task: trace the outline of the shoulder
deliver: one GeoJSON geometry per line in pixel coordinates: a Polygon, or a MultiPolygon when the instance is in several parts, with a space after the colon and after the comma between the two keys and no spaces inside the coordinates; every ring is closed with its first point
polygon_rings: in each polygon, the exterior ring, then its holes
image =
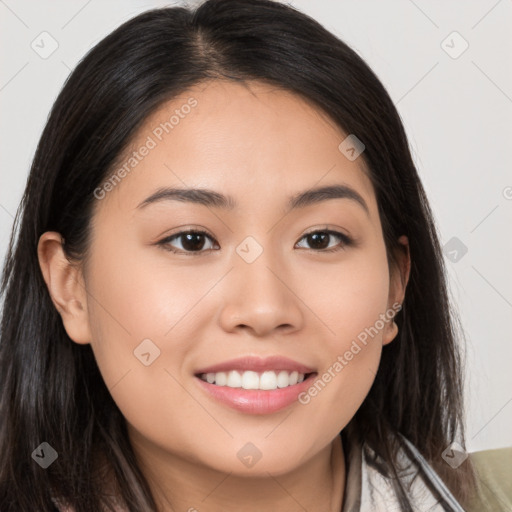
{"type": "Polygon", "coordinates": [[[487,510],[499,511],[512,510],[512,445],[511,447],[473,452],[469,456],[474,466],[477,478],[477,488],[475,493],[470,500],[467,508],[468,512],[487,510]]]}
{"type": "MultiPolygon", "coordinates": [[[[403,444],[397,446],[394,462],[394,467],[405,498],[415,510],[426,510],[440,512],[446,510],[464,512],[462,506],[447,487],[445,483],[414,445],[404,436],[400,435],[403,444]]],[[[361,510],[402,510],[402,504],[397,491],[398,486],[391,466],[365,444],[363,448],[362,466],[361,503],[361,510]]]]}

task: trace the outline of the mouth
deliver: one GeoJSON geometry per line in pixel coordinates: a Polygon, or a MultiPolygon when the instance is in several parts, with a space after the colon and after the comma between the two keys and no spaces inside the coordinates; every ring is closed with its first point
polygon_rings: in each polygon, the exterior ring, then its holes
{"type": "Polygon", "coordinates": [[[299,395],[311,385],[318,374],[314,369],[287,358],[278,356],[263,358],[249,356],[207,367],[197,370],[194,375],[199,386],[208,397],[218,403],[248,414],[270,414],[281,410],[298,402],[299,395]]]}

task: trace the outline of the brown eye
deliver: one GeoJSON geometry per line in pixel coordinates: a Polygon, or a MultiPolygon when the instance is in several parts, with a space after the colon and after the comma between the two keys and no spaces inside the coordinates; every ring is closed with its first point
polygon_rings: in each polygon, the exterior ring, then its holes
{"type": "MultiPolygon", "coordinates": [[[[159,241],[158,245],[162,246],[167,250],[178,253],[206,252],[201,250],[207,245],[205,239],[213,240],[206,232],[202,231],[192,230],[178,233],[159,241]],[[171,245],[171,241],[174,245],[178,241],[181,246],[176,249],[171,245]]],[[[207,250],[212,248],[208,247],[207,250]]]]}
{"type": "Polygon", "coordinates": [[[347,236],[336,231],[328,230],[319,230],[307,234],[303,237],[308,243],[311,249],[320,252],[334,252],[342,249],[352,244],[352,240],[347,236]],[[337,238],[342,241],[334,246],[328,246],[333,237],[337,238]]]}

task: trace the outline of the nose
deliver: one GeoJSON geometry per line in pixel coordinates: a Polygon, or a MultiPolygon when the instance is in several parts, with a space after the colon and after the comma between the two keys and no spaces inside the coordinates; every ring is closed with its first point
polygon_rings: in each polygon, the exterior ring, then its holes
{"type": "Polygon", "coordinates": [[[235,267],[225,285],[225,289],[223,293],[224,301],[220,317],[220,321],[224,330],[228,332],[235,332],[239,330],[249,330],[254,336],[261,337],[267,336],[274,331],[289,333],[302,328],[304,317],[302,306],[304,302],[294,291],[294,282],[296,282],[289,269],[284,272],[282,263],[278,265],[275,259],[271,257],[270,251],[263,251],[256,261],[249,263],[235,255],[235,267]]]}

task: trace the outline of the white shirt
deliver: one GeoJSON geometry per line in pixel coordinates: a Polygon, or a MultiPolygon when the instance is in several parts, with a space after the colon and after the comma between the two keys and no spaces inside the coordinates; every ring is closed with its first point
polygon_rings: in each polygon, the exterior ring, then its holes
{"type": "MultiPolygon", "coordinates": [[[[375,457],[375,452],[365,444],[361,446],[355,446],[350,449],[346,464],[347,472],[345,492],[343,507],[341,512],[398,512],[402,510],[392,484],[392,479],[386,475],[386,465],[380,457],[375,457]]],[[[413,510],[420,512],[464,512],[464,510],[447,488],[442,480],[414,446],[405,437],[400,436],[411,451],[411,457],[401,448],[398,454],[399,467],[404,469],[398,472],[404,488],[411,503],[413,510]]]]}

